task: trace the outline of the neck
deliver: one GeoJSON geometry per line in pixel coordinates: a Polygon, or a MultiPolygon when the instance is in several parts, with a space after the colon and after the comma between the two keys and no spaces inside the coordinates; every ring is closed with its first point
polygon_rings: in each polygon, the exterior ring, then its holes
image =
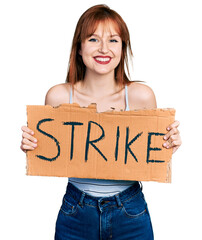
{"type": "Polygon", "coordinates": [[[84,80],[82,84],[82,88],[85,89],[85,93],[90,96],[95,97],[101,97],[113,94],[118,91],[118,87],[119,88],[115,81],[114,75],[114,71],[111,72],[107,74],[100,75],[87,71],[85,75],[85,76],[84,80]]]}

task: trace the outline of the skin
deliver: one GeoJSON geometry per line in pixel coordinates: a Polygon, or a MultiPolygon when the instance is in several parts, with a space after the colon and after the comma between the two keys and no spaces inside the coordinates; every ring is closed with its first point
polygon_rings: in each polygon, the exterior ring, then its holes
{"type": "MultiPolygon", "coordinates": [[[[92,103],[96,103],[98,112],[109,111],[112,107],[118,111],[125,109],[125,88],[117,85],[114,78],[114,70],[118,64],[121,58],[122,42],[112,23],[110,23],[107,28],[103,24],[99,24],[95,32],[91,37],[84,40],[81,45],[81,49],[79,53],[82,57],[83,61],[86,66],[86,72],[84,80],[77,82],[74,86],[73,97],[73,101],[79,104],[80,106],[85,107],[92,103]],[[104,64],[99,61],[101,57],[105,59],[110,59],[109,63],[104,64]]],[[[157,108],[156,99],[154,93],[151,88],[141,83],[132,82],[128,87],[128,91],[129,109],[146,109],[157,108]]],[[[68,103],[70,90],[70,83],[64,83],[52,87],[46,94],[45,103],[46,105],[57,106],[63,103],[68,103]]],[[[165,142],[164,142],[163,147],[169,148],[173,148],[173,154],[181,146],[181,139],[178,128],[179,124],[179,121],[174,121],[171,125],[167,127],[167,133],[164,137],[165,142]]],[[[34,136],[34,132],[26,126],[22,126],[22,136],[21,149],[25,152],[28,150],[34,150],[37,146],[37,140],[34,136]]]]}

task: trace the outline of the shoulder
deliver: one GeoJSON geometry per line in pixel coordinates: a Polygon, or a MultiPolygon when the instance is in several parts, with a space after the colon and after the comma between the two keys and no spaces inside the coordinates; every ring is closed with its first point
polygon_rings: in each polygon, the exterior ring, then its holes
{"type": "Polygon", "coordinates": [[[152,89],[148,86],[142,83],[138,82],[132,82],[128,87],[128,96],[130,105],[134,108],[155,108],[157,107],[156,102],[156,98],[154,93],[152,89]]]}
{"type": "Polygon", "coordinates": [[[64,84],[59,84],[54,86],[49,89],[46,95],[45,99],[45,103],[46,105],[50,105],[55,107],[58,106],[63,103],[69,103],[69,99],[70,85],[69,83],[62,83],[64,84]]]}

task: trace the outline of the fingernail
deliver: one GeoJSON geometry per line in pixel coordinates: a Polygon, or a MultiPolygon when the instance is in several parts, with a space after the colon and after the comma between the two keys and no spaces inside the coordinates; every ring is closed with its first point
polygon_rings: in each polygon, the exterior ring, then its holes
{"type": "Polygon", "coordinates": [[[164,136],[164,140],[167,140],[167,138],[168,137],[164,136]]]}
{"type": "Polygon", "coordinates": [[[168,132],[170,129],[170,127],[167,127],[168,132]]]}
{"type": "Polygon", "coordinates": [[[163,146],[166,147],[166,143],[164,143],[163,146]]]}
{"type": "Polygon", "coordinates": [[[34,139],[34,142],[37,142],[37,139],[34,139]]]}

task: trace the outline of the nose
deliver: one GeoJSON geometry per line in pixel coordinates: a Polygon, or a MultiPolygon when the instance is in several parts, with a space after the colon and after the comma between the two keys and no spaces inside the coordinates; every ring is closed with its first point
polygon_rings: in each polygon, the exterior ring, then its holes
{"type": "Polygon", "coordinates": [[[105,41],[101,41],[100,45],[99,52],[105,54],[109,52],[108,43],[105,41]]]}

